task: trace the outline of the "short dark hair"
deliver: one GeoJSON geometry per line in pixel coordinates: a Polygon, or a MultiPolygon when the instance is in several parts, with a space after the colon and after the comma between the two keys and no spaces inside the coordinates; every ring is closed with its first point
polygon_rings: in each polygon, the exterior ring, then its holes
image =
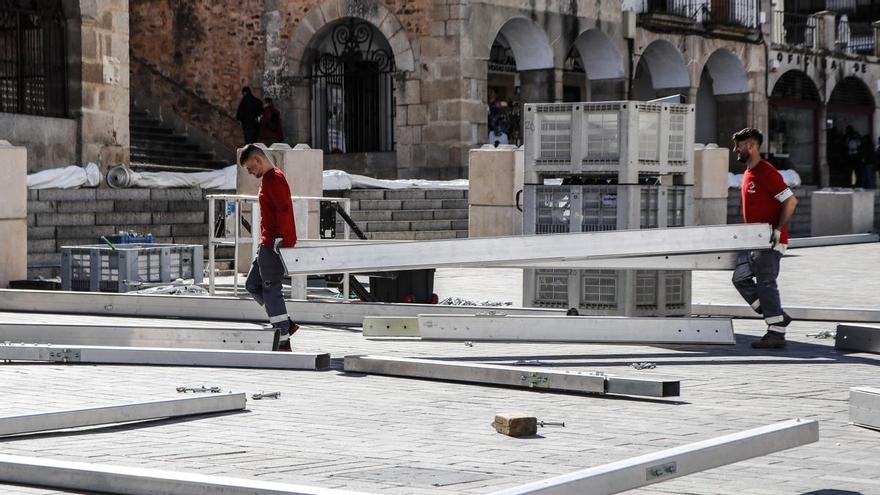
{"type": "Polygon", "coordinates": [[[263,158],[267,158],[263,150],[257,146],[253,144],[249,144],[244,148],[239,157],[239,164],[243,166],[245,162],[249,160],[255,156],[262,156],[263,158]]]}
{"type": "Polygon", "coordinates": [[[244,86],[241,90],[242,93],[248,94],[252,94],[251,88],[247,86],[244,86]]]}
{"type": "Polygon", "coordinates": [[[739,142],[751,139],[756,141],[759,146],[763,144],[763,135],[758,129],[752,128],[745,128],[733,134],[732,138],[734,142],[739,142]]]}

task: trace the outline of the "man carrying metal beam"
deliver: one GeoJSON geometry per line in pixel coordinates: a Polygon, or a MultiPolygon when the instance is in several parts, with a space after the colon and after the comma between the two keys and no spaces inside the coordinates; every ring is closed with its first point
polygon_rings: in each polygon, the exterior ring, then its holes
{"type": "Polygon", "coordinates": [[[746,165],[741,190],[743,219],[745,223],[769,223],[774,230],[769,245],[766,249],[746,251],[739,254],[733,276],[733,284],[755,311],[763,315],[768,326],[766,334],[758,341],[751,343],[754,349],[781,349],[785,347],[785,331],[792,319],[782,310],[776,279],[779,273],[780,260],[788,244],[788,222],[796,208],[797,200],[773,165],[760,157],[760,150],[763,140],[762,132],[753,128],[745,128],[733,135],[733,142],[738,161],[746,165]]]}
{"type": "Polygon", "coordinates": [[[247,277],[245,287],[257,303],[265,307],[270,323],[281,335],[287,337],[279,343],[279,350],[291,351],[289,339],[298,328],[288,315],[282,292],[282,280],[285,274],[284,264],[278,252],[279,247],[293,248],[297,240],[294,215],[290,190],[284,173],[273,165],[260,145],[250,144],[240,154],[239,163],[253,176],[262,180],[258,195],[261,215],[260,238],[258,252],[247,277]]]}

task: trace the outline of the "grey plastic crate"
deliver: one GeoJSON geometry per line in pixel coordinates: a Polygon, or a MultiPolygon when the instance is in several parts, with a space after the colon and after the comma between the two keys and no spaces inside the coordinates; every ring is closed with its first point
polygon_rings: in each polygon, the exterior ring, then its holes
{"type": "Polygon", "coordinates": [[[193,279],[196,284],[203,283],[203,245],[153,244],[121,244],[113,249],[106,245],[62,246],[62,290],[105,292],[126,292],[143,288],[145,284],[169,283],[177,279],[193,279]]]}

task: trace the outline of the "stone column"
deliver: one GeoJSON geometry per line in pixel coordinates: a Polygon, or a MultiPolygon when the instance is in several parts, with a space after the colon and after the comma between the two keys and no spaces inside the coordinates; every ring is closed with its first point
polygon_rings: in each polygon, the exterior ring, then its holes
{"type": "Polygon", "coordinates": [[[827,106],[822,102],[816,111],[817,116],[815,124],[817,127],[816,134],[818,137],[816,145],[817,147],[817,156],[819,176],[819,185],[823,188],[828,187],[830,183],[830,171],[827,156],[827,133],[825,127],[827,116],[827,106]]]}
{"type": "Polygon", "coordinates": [[[82,147],[80,159],[82,163],[97,162],[105,174],[114,165],[130,162],[129,110],[130,98],[129,73],[129,3],[122,0],[109,0],[101,2],[82,2],[81,44],[82,48],[82,107],[79,122],[82,147]]]}
{"type": "Polygon", "coordinates": [[[27,278],[27,186],[26,182],[27,168],[27,153],[26,148],[13,146],[7,141],[0,139],[0,182],[4,187],[4,193],[0,197],[0,288],[6,288],[11,280],[21,280],[27,278]]]}
{"type": "Polygon", "coordinates": [[[880,57],[880,21],[874,21],[872,24],[874,40],[874,56],[880,57]]]}
{"type": "Polygon", "coordinates": [[[522,231],[522,212],[516,208],[517,192],[523,190],[523,150],[511,145],[502,145],[497,148],[487,144],[480,148],[470,150],[468,167],[469,189],[468,197],[469,213],[468,237],[483,237],[521,235],[522,231]]]}
{"type": "Polygon", "coordinates": [[[809,16],[815,19],[816,28],[815,41],[815,49],[822,51],[833,51],[836,43],[836,25],[835,21],[836,13],[829,11],[822,11],[809,16]]]}
{"type": "Polygon", "coordinates": [[[553,102],[555,97],[554,92],[554,69],[538,69],[534,70],[520,71],[522,101],[525,103],[536,103],[553,102]]]}
{"type": "Polygon", "coordinates": [[[694,220],[696,225],[722,225],[727,223],[728,175],[730,149],[714,146],[712,147],[701,147],[694,150],[694,220]]]}

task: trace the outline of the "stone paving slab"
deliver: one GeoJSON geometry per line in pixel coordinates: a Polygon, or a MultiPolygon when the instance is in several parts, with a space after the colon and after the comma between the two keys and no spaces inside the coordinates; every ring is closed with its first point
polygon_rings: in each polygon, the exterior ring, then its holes
{"type": "MultiPolygon", "coordinates": [[[[747,346],[764,332],[759,320],[736,320],[736,346],[645,346],[623,345],[427,342],[413,340],[363,339],[358,328],[303,327],[293,340],[296,351],[332,353],[335,368],[323,372],[129,366],[0,363],[1,416],[174,397],[178,386],[221,386],[224,390],[247,393],[281,391],[280,400],[249,401],[245,412],[37,434],[0,440],[3,453],[278,481],[385,494],[480,494],[506,487],[796,417],[820,419],[820,442],[632,491],[636,494],[839,495],[880,493],[880,432],[848,425],[848,387],[880,385],[880,354],[834,352],[833,342],[806,336],[833,327],[831,323],[794,322],[789,329],[790,346],[784,351],[754,351],[747,346]],[[682,396],[673,400],[586,396],[391,377],[341,373],[341,358],[347,354],[373,354],[509,364],[518,360],[541,360],[543,368],[599,371],[628,376],[661,376],[681,379],[682,396]],[[535,438],[517,439],[497,434],[490,424],[496,412],[525,411],[545,420],[565,421],[566,428],[544,427],[535,438]],[[634,370],[631,362],[656,362],[656,369],[634,370]]],[[[880,244],[797,250],[783,265],[783,298],[793,304],[877,307],[877,272],[880,244]]],[[[439,272],[436,286],[448,296],[500,300],[517,289],[512,271],[481,270],[469,275],[462,271],[439,272]]],[[[694,282],[694,300],[738,303],[724,292],[729,273],[699,273],[694,282]]],[[[0,485],[0,494],[72,494],[57,490],[0,485]]]]}

